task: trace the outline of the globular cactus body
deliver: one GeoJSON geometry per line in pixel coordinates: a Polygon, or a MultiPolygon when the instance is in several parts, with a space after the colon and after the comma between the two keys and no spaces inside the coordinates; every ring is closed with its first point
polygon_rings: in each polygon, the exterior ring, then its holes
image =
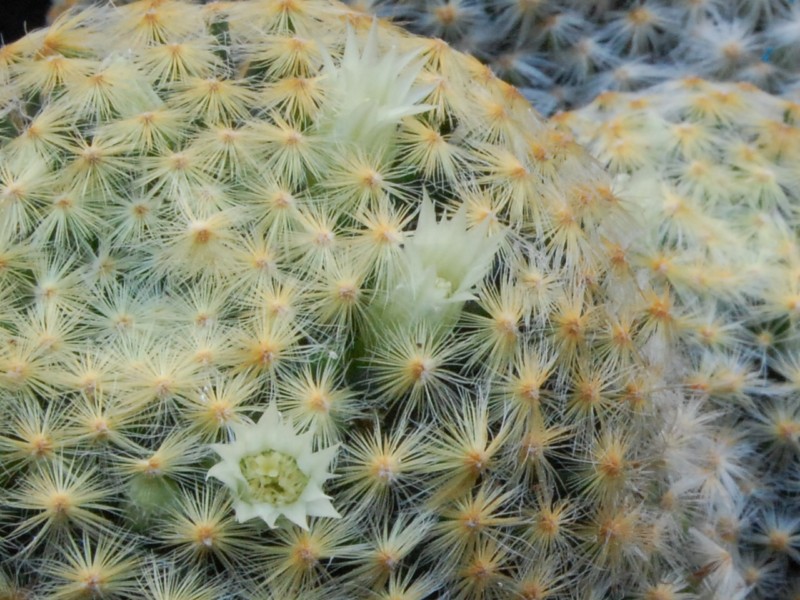
{"type": "MultiPolygon", "coordinates": [[[[705,513],[695,498],[704,481],[678,479],[698,443],[715,431],[709,417],[674,384],[682,322],[670,295],[635,268],[628,237],[636,222],[600,168],[568,135],[542,122],[520,95],[472,58],[323,0],[260,0],[195,4],[174,0],[149,1],[66,13],[50,27],[0,49],[0,132],[0,394],[8,419],[0,424],[6,568],[19,576],[17,587],[51,598],[273,598],[431,598],[644,597],[665,586],[684,596],[716,593],[713,585],[689,578],[696,566],[679,551],[705,513]]],[[[726,491],[730,478],[724,469],[711,481],[726,491]]]]}

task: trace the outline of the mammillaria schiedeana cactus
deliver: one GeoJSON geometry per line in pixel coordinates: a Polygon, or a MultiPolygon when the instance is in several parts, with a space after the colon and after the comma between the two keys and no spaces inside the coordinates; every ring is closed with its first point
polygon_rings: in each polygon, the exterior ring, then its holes
{"type": "MultiPolygon", "coordinates": [[[[747,589],[718,555],[700,563],[683,548],[714,546],[705,526],[736,478],[707,452],[708,438],[724,450],[731,437],[672,379],[690,360],[679,352],[683,323],[675,299],[632,263],[628,248],[636,221],[614,194],[602,169],[567,135],[542,123],[515,89],[497,80],[486,67],[440,42],[415,37],[328,0],[262,0],[194,4],[173,0],[147,1],[65,14],[48,28],[0,49],[0,403],[2,593],[49,598],[710,598],[747,589]]],[[[785,552],[797,553],[794,532],[785,552]]]]}
{"type": "MultiPolygon", "coordinates": [[[[719,466],[729,471],[729,482],[723,494],[709,502],[716,514],[701,532],[707,546],[730,557],[730,565],[749,586],[749,598],[795,598],[786,577],[789,564],[795,571],[800,560],[800,339],[800,225],[797,212],[800,196],[800,104],[765,93],[748,84],[720,84],[692,78],[670,82],[636,94],[605,93],[584,109],[558,116],[615,176],[615,190],[637,207],[643,229],[632,237],[629,247],[634,263],[650,273],[673,300],[684,324],[679,333],[686,368],[682,375],[686,387],[716,414],[717,425],[729,431],[719,466]]],[[[719,440],[708,440],[707,454],[718,451],[719,440]]],[[[695,477],[687,467],[687,478],[695,477]]]]}

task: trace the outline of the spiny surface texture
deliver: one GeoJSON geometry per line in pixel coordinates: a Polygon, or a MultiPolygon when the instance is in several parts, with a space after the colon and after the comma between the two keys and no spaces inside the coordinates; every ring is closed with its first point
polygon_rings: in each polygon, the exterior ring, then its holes
{"type": "MultiPolygon", "coordinates": [[[[440,38],[487,63],[503,79],[517,86],[542,114],[584,106],[606,90],[629,91],[642,89],[672,79],[694,75],[721,81],[746,81],[779,95],[800,85],[800,4],[793,0],[346,0],[353,8],[392,19],[417,34],[440,38]]],[[[70,6],[96,4],[101,0],[54,0],[51,14],[55,15],[70,6]]]]}
{"type": "MultiPolygon", "coordinates": [[[[542,122],[520,95],[474,59],[324,0],[260,0],[195,4],[174,0],[145,1],[63,14],[51,27],[0,49],[0,396],[4,418],[0,426],[3,594],[51,598],[387,598],[711,598],[748,589],[702,526],[748,469],[697,399],[673,377],[686,362],[677,343],[686,324],[676,292],[659,284],[631,253],[630,233],[639,227],[598,164],[563,132],[542,122]],[[691,543],[705,549],[700,558],[683,550],[691,543]],[[717,452],[704,452],[710,436],[717,452]]],[[[777,514],[762,536],[793,561],[799,536],[795,523],[777,514]]]]}

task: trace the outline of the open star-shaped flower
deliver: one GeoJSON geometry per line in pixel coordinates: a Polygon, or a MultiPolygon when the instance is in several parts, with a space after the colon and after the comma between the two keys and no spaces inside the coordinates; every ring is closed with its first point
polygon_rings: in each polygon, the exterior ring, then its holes
{"type": "Polygon", "coordinates": [[[292,424],[285,422],[273,401],[256,424],[241,424],[232,426],[236,440],[227,444],[215,444],[211,446],[222,460],[209,470],[208,477],[213,477],[224,483],[232,492],[237,521],[242,522],[258,517],[262,518],[270,528],[275,528],[280,515],[307,530],[307,516],[340,518],[339,514],[332,505],[329,497],[322,490],[323,483],[333,475],[326,470],[338,449],[337,444],[314,453],[312,446],[313,432],[297,433],[292,424]]]}

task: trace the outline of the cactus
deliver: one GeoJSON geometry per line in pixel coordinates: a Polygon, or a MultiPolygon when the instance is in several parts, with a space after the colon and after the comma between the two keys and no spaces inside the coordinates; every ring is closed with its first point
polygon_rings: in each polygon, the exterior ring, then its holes
{"type": "Polygon", "coordinates": [[[6,418],[0,425],[3,563],[9,588],[51,598],[543,598],[714,597],[747,589],[720,557],[705,577],[682,549],[691,543],[710,558],[722,550],[704,527],[732,487],[748,476],[734,435],[682,387],[686,321],[671,290],[638,266],[630,232],[642,228],[603,170],[568,134],[542,121],[516,89],[496,79],[489,69],[438,40],[423,39],[328,0],[249,0],[196,4],[178,0],[145,0],[66,13],[50,26],[0,49],[0,296],[0,401],[6,418]]]}

